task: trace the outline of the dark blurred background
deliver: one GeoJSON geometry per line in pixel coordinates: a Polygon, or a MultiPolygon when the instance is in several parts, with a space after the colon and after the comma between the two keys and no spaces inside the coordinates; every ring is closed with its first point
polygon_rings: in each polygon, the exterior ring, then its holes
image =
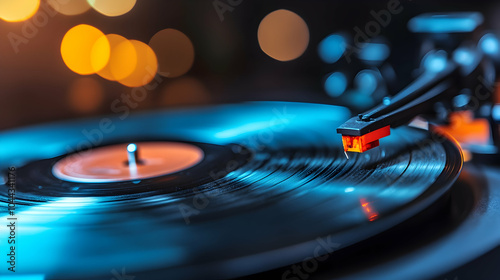
{"type": "MultiPolygon", "coordinates": [[[[325,75],[334,71],[355,72],[364,67],[375,67],[361,62],[349,63],[325,63],[318,54],[318,45],[328,34],[339,33],[353,36],[355,26],[362,27],[373,18],[371,12],[387,9],[388,1],[304,1],[277,1],[223,0],[217,1],[153,0],[138,0],[131,11],[121,16],[109,17],[91,9],[79,15],[47,14],[46,0],[42,0],[40,8],[33,18],[19,22],[0,21],[0,130],[52,121],[112,114],[111,103],[123,94],[130,93],[132,89],[113,81],[109,81],[96,75],[83,76],[71,71],[62,60],[60,50],[62,38],[70,28],[83,23],[94,26],[106,34],[112,33],[147,43],[155,33],[166,28],[174,28],[188,36],[194,46],[195,58],[191,69],[184,75],[174,78],[160,78],[160,85],[149,91],[145,100],[140,102],[132,111],[172,108],[256,100],[278,100],[312,102],[343,105],[343,100],[331,97],[324,89],[325,75]],[[299,15],[307,24],[310,36],[307,48],[302,55],[291,61],[278,61],[265,54],[260,48],[257,33],[260,23],[265,16],[278,9],[287,9],[299,15]],[[222,21],[216,6],[221,2],[231,7],[224,12],[222,21]],[[26,39],[14,47],[12,43],[12,34],[16,34],[26,39]],[[46,21],[40,23],[41,13],[46,13],[46,21]],[[38,16],[37,26],[31,21],[38,16]]],[[[500,31],[500,3],[493,1],[400,1],[401,13],[392,16],[390,23],[381,29],[379,37],[390,47],[390,55],[384,63],[392,67],[394,76],[391,91],[400,88],[412,78],[411,72],[419,62],[416,36],[408,32],[407,23],[409,19],[424,12],[461,11],[481,11],[485,17],[484,25],[500,31]]],[[[348,87],[354,87],[351,74],[348,78],[348,87]]]]}

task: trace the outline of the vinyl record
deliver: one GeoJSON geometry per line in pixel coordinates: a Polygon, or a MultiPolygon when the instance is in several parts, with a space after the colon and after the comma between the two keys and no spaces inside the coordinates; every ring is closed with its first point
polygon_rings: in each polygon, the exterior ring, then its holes
{"type": "MultiPolygon", "coordinates": [[[[335,132],[336,127],[350,117],[349,112],[341,107],[313,104],[274,102],[258,102],[235,105],[224,105],[199,109],[156,112],[50,124],[4,132],[0,136],[0,166],[4,171],[9,166],[16,166],[17,275],[39,275],[49,279],[112,279],[124,274],[150,279],[225,278],[251,274],[331,253],[381,232],[413,216],[434,202],[445,193],[457,177],[462,165],[461,152],[455,144],[439,135],[410,127],[394,129],[390,136],[382,139],[379,147],[362,154],[350,154],[350,160],[344,156],[340,135],[335,132]],[[99,151],[110,151],[111,147],[126,147],[127,143],[142,143],[189,146],[199,150],[199,160],[186,167],[161,174],[110,181],[84,181],[69,179],[54,171],[57,164],[72,155],[81,155],[92,161],[99,151]]],[[[1,189],[2,213],[7,213],[7,187],[1,189]]],[[[106,168],[90,171],[107,173],[106,168]]]]}

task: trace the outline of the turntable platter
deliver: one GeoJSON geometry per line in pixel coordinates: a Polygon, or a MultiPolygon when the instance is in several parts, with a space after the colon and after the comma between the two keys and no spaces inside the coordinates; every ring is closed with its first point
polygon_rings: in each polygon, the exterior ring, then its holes
{"type": "MultiPolygon", "coordinates": [[[[441,197],[455,180],[462,166],[461,152],[454,143],[434,133],[407,127],[395,129],[390,136],[381,140],[381,146],[361,154],[353,154],[348,161],[344,156],[341,138],[333,129],[349,118],[349,112],[341,107],[311,104],[276,102],[258,102],[236,105],[226,105],[193,110],[165,111],[113,118],[66,122],[23,129],[0,134],[0,167],[16,166],[16,214],[19,218],[18,236],[22,243],[18,248],[19,273],[44,274],[46,279],[94,277],[111,278],[111,271],[121,271],[124,267],[129,275],[161,275],[177,279],[199,277],[208,278],[235,277],[287,265],[333,252],[381,232],[415,215],[441,197]],[[81,149],[142,141],[176,141],[199,147],[204,156],[199,163],[179,171],[147,179],[104,183],[63,181],[51,172],[54,165],[69,154],[81,149]]],[[[6,187],[1,189],[1,201],[7,201],[6,187]]]]}

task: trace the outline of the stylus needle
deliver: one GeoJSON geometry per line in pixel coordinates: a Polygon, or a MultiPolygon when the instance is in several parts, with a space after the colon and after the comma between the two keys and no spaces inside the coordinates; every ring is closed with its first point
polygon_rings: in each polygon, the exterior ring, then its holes
{"type": "Polygon", "coordinates": [[[349,157],[346,151],[344,149],[344,153],[347,159],[349,159],[349,157]]]}

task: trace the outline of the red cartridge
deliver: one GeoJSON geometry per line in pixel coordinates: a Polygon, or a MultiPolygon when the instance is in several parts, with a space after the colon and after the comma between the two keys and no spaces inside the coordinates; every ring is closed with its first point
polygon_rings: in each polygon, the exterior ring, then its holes
{"type": "Polygon", "coordinates": [[[361,136],[342,135],[342,139],[344,148],[344,151],[357,152],[361,153],[373,148],[379,146],[379,139],[390,135],[390,126],[386,126],[361,136]]]}

